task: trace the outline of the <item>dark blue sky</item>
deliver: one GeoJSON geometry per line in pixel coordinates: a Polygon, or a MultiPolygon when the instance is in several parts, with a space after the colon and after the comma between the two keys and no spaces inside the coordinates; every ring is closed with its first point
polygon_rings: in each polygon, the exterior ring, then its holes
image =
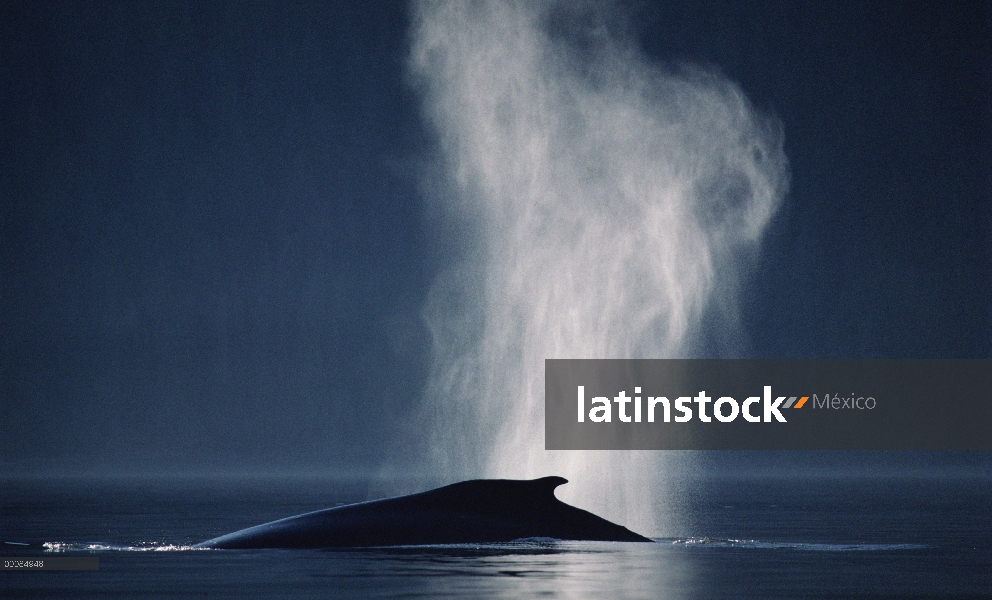
{"type": "MultiPolygon", "coordinates": [[[[341,470],[374,468],[413,411],[431,359],[431,342],[418,314],[434,275],[453,255],[449,234],[424,213],[417,174],[433,140],[405,71],[409,20],[405,3],[199,3],[2,3],[0,7],[0,466],[3,471],[143,470],[341,470]]],[[[702,62],[737,82],[756,106],[781,118],[791,175],[790,192],[769,230],[752,274],[740,294],[745,355],[788,358],[988,358],[992,356],[992,16],[988,3],[642,3],[634,8],[630,22],[644,52],[661,63],[702,62]]],[[[729,353],[715,333],[700,352],[713,356],[729,353]]]]}

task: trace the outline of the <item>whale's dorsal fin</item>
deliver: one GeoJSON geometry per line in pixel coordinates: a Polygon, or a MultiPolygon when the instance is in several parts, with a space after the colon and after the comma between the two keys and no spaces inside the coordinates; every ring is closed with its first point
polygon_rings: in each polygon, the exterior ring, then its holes
{"type": "Polygon", "coordinates": [[[452,509],[490,512],[494,511],[517,510],[521,508],[531,508],[558,503],[553,491],[559,486],[567,483],[567,479],[557,476],[549,476],[531,480],[488,479],[472,480],[453,484],[434,490],[414,495],[419,501],[452,509]]]}
{"type": "Polygon", "coordinates": [[[568,480],[559,476],[548,476],[531,480],[496,480],[499,481],[518,481],[522,483],[527,484],[539,493],[551,494],[553,496],[555,489],[559,486],[568,483],[568,480]]]}

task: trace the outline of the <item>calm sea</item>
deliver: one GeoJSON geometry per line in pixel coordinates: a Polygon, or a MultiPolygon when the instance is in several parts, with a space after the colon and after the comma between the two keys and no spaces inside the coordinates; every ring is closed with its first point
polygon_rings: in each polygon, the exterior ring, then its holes
{"type": "Polygon", "coordinates": [[[357,481],[249,479],[0,480],[0,536],[6,556],[39,554],[5,542],[45,543],[50,556],[98,556],[99,571],[0,572],[0,596],[14,598],[49,597],[277,597],[294,598],[405,597],[781,598],[862,597],[879,598],[992,597],[992,478],[985,476],[931,477],[721,477],[702,478],[685,484],[676,501],[657,507],[678,523],[675,537],[659,538],[654,545],[536,541],[502,545],[422,547],[342,551],[228,551],[184,549],[188,545],[224,533],[290,515],[364,499],[368,485],[357,481]]]}

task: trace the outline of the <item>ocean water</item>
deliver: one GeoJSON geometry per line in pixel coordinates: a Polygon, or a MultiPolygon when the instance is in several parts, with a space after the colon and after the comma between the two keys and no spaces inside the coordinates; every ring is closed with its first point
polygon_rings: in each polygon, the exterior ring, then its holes
{"type": "Polygon", "coordinates": [[[367,498],[370,483],[357,480],[256,478],[252,479],[154,478],[124,479],[0,479],[0,540],[44,545],[44,552],[4,543],[3,555],[98,556],[101,564],[98,571],[0,572],[0,596],[7,598],[57,597],[356,598],[370,597],[733,598],[992,598],[992,477],[971,475],[939,477],[901,476],[877,477],[823,476],[794,477],[712,476],[681,482],[672,500],[650,499],[671,529],[653,544],[570,542],[531,540],[508,544],[441,546],[322,551],[282,550],[228,551],[187,549],[192,543],[270,520],[367,498]]]}

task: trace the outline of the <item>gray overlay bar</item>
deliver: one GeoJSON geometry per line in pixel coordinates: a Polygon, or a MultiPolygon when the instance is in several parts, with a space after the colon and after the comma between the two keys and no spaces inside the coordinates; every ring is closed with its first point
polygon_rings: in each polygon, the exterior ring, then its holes
{"type": "Polygon", "coordinates": [[[596,449],[691,450],[721,449],[816,450],[992,450],[992,360],[550,360],[546,360],[545,447],[550,450],[596,449]],[[669,422],[664,422],[664,405],[659,398],[669,401],[669,422]],[[689,420],[676,408],[681,397],[683,408],[691,411],[689,420]],[[635,419],[636,398],[640,399],[641,422],[635,419]],[[655,422],[647,422],[653,398],[655,422]],[[713,414],[719,400],[722,422],[713,414]],[[708,421],[699,420],[700,407],[708,421]],[[585,397],[580,403],[579,387],[585,397]]]}

